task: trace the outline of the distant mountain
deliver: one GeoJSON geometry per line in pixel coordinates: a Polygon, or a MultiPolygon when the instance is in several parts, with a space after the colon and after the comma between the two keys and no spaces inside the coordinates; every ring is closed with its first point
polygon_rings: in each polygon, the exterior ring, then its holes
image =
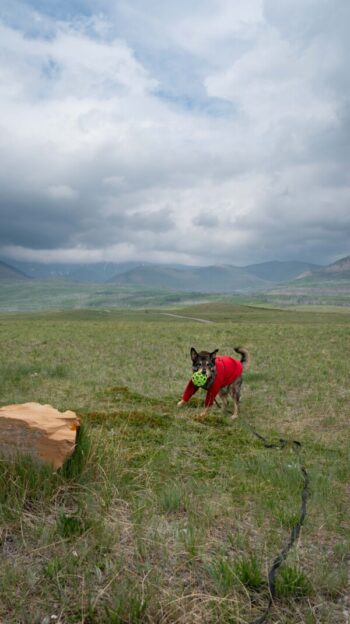
{"type": "Polygon", "coordinates": [[[101,282],[106,282],[117,274],[125,272],[138,265],[136,262],[114,263],[110,262],[99,263],[80,265],[75,265],[75,267],[70,269],[66,276],[67,279],[77,282],[88,282],[92,283],[101,282]]]}
{"type": "Polygon", "coordinates": [[[297,279],[321,268],[320,265],[299,261],[271,261],[258,264],[254,264],[243,267],[248,272],[260,278],[267,281],[280,283],[297,279]]]}
{"type": "Polygon", "coordinates": [[[332,283],[336,284],[340,282],[345,284],[345,282],[350,282],[350,256],[346,256],[327,266],[319,267],[300,276],[298,280],[298,284],[302,285],[319,283],[321,285],[326,282],[330,284],[332,283]]]}
{"type": "Polygon", "coordinates": [[[333,277],[336,278],[350,278],[350,254],[349,256],[344,257],[329,265],[321,269],[314,272],[314,275],[321,277],[323,276],[329,278],[333,277]]]}
{"type": "Polygon", "coordinates": [[[326,304],[333,305],[349,306],[350,300],[350,256],[347,256],[329,265],[306,273],[298,278],[288,282],[275,284],[274,288],[270,288],[268,292],[264,293],[265,300],[280,304],[288,303],[299,304],[310,304],[310,303],[322,305],[326,304]]]}
{"type": "Polygon", "coordinates": [[[62,278],[77,282],[105,282],[115,275],[121,272],[126,271],[140,264],[139,262],[133,262],[117,263],[111,262],[85,263],[45,263],[33,262],[13,261],[12,263],[18,270],[22,271],[32,278],[37,278],[42,279],[55,277],[62,278]]]}
{"type": "Polygon", "coordinates": [[[24,279],[29,277],[38,279],[63,278],[73,282],[88,283],[106,283],[110,282],[184,291],[215,293],[244,292],[267,290],[275,286],[313,280],[350,279],[350,256],[346,256],[328,266],[323,266],[301,261],[272,261],[240,267],[229,265],[218,265],[203,267],[197,267],[174,264],[162,265],[136,261],[125,262],[69,263],[46,263],[17,261],[4,258],[0,259],[0,280],[7,274],[7,279],[24,279]]]}
{"type": "Polygon", "coordinates": [[[29,279],[27,275],[21,271],[12,266],[5,262],[0,261],[0,280],[2,281],[6,280],[7,281],[12,280],[10,281],[19,280],[25,280],[29,279]]]}
{"type": "Polygon", "coordinates": [[[110,281],[118,284],[129,285],[136,285],[157,288],[163,288],[180,291],[187,291],[207,293],[213,293],[244,292],[256,290],[261,290],[271,285],[270,284],[240,268],[228,265],[213,266],[181,269],[156,265],[137,267],[114,277],[110,281]]]}

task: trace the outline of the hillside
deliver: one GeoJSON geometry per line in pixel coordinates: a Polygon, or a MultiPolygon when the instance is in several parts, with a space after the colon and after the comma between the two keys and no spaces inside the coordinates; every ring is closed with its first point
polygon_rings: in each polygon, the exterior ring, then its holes
{"type": "Polygon", "coordinates": [[[335,278],[346,279],[350,279],[350,254],[325,267],[316,271],[312,271],[312,276],[329,279],[335,278]]]}
{"type": "Polygon", "coordinates": [[[244,267],[245,270],[259,278],[265,280],[278,283],[293,280],[298,278],[307,272],[315,271],[319,269],[319,265],[300,261],[272,261],[249,265],[244,267]]]}
{"type": "Polygon", "coordinates": [[[349,306],[350,302],[350,256],[347,256],[327,266],[311,271],[304,275],[289,282],[276,284],[275,287],[262,295],[264,301],[279,305],[287,303],[306,304],[335,305],[349,306]]]}
{"type": "MultiPolygon", "coordinates": [[[[318,286],[321,288],[332,288],[332,289],[340,287],[342,289],[350,290],[350,256],[346,256],[327,266],[313,270],[293,282],[297,287],[308,286],[318,286]]],[[[286,286],[290,286],[287,283],[286,286]]]]}
{"type": "Polygon", "coordinates": [[[6,263],[0,260],[0,281],[4,281],[25,280],[29,279],[27,275],[21,271],[6,263]]]}
{"type": "Polygon", "coordinates": [[[163,289],[155,289],[136,286],[127,286],[110,283],[106,284],[75,283],[70,280],[56,279],[41,279],[17,281],[2,280],[0,291],[0,311],[7,312],[61,309],[66,310],[96,309],[131,308],[144,308],[184,304],[190,302],[208,301],[214,295],[203,295],[199,293],[170,291],[163,289]]]}
{"type": "Polygon", "coordinates": [[[165,288],[170,290],[187,291],[207,293],[218,293],[247,292],[255,290],[261,290],[269,286],[267,282],[247,272],[242,268],[226,265],[214,266],[195,268],[185,270],[154,265],[136,268],[116,276],[112,279],[113,283],[128,285],[136,285],[145,287],[160,288],[165,288]]]}

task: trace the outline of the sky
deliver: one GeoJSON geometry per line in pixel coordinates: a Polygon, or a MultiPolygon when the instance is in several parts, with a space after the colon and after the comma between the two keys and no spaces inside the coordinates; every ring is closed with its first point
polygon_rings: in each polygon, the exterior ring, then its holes
{"type": "Polygon", "coordinates": [[[326,264],[350,253],[350,4],[348,0],[137,0],[2,0],[0,11],[0,256],[11,259],[50,262],[140,261],[197,265],[222,264],[242,265],[271,260],[298,260],[326,264]]]}

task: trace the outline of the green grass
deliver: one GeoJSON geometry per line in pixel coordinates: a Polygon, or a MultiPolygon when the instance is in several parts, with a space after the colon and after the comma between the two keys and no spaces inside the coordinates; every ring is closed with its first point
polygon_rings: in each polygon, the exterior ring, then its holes
{"type": "Polygon", "coordinates": [[[187,302],[195,302],[213,299],[213,295],[204,295],[200,293],[168,291],[164,289],[138,286],[123,286],[111,283],[79,283],[57,278],[52,279],[39,279],[19,281],[0,281],[0,310],[4,312],[12,312],[46,310],[77,310],[86,309],[109,310],[117,307],[120,308],[182,305],[187,302]]]}
{"type": "Polygon", "coordinates": [[[310,595],[312,592],[312,587],[310,582],[303,572],[296,568],[284,564],[276,580],[276,591],[279,598],[294,597],[301,597],[310,595]]]}
{"type": "Polygon", "coordinates": [[[349,588],[350,530],[348,518],[350,467],[348,438],[349,372],[349,315],[333,311],[280,311],[222,303],[201,305],[183,309],[178,313],[211,320],[210,324],[162,316],[158,311],[74,311],[0,316],[0,404],[38,401],[78,412],[83,424],[76,453],[57,474],[24,458],[13,464],[0,460],[0,621],[6,624],[59,621],[63,624],[210,622],[248,623],[263,611],[267,602],[267,570],[287,538],[299,512],[302,481],[298,459],[291,446],[281,450],[267,450],[251,433],[248,424],[271,440],[285,437],[302,441],[301,457],[311,474],[307,517],[299,541],[276,577],[277,597],[269,618],[270,623],[338,623],[344,621],[343,611],[349,588]],[[193,346],[230,354],[238,343],[252,351],[252,369],[246,373],[239,419],[233,421],[216,407],[206,417],[201,416],[202,392],[181,411],[175,407],[190,373],[189,348],[193,346]]]}
{"type": "Polygon", "coordinates": [[[0,312],[22,312],[47,310],[86,311],[99,310],[107,314],[121,308],[130,310],[139,308],[148,309],[156,307],[171,308],[202,303],[214,303],[219,301],[230,304],[234,303],[269,308],[278,306],[282,308],[297,306],[307,309],[322,311],[326,309],[337,311],[350,307],[350,279],[340,279],[336,281],[334,277],[330,280],[320,280],[310,279],[279,285],[271,283],[264,292],[224,294],[212,294],[196,292],[176,291],[159,288],[131,285],[121,285],[113,283],[79,283],[59,278],[16,281],[0,281],[0,312]]]}

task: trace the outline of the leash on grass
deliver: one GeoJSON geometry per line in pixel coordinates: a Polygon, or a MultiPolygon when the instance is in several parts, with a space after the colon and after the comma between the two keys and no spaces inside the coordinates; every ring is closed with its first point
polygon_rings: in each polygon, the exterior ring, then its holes
{"type": "Polygon", "coordinates": [[[252,624],[263,624],[266,620],[276,595],[276,575],[278,570],[286,558],[293,545],[298,538],[306,516],[307,506],[307,501],[309,494],[309,477],[304,465],[300,460],[300,451],[302,447],[301,443],[296,440],[289,440],[281,438],[278,443],[269,443],[266,438],[257,432],[247,423],[247,424],[253,435],[263,442],[264,447],[270,449],[282,449],[291,445],[298,458],[301,472],[303,477],[303,487],[301,495],[301,502],[299,519],[293,526],[288,540],[275,558],[268,572],[268,579],[269,599],[265,611],[257,618],[250,623],[252,624]]]}

